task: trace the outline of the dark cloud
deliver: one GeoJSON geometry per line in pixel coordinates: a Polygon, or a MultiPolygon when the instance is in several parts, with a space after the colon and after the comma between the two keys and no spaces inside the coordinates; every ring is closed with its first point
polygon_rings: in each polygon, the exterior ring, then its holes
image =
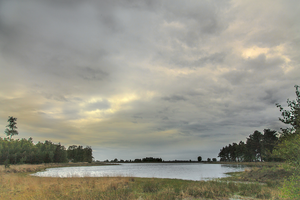
{"type": "Polygon", "coordinates": [[[65,97],[65,96],[58,94],[45,94],[45,98],[58,101],[67,102],[68,101],[65,97]]]}
{"type": "Polygon", "coordinates": [[[89,80],[103,80],[103,78],[104,78],[108,75],[105,71],[104,73],[101,69],[95,69],[88,67],[84,67],[86,68],[81,69],[81,71],[79,75],[81,77],[84,79],[89,80]]]}
{"type": "Polygon", "coordinates": [[[185,101],[187,100],[184,96],[180,95],[171,95],[173,96],[163,97],[162,96],[162,100],[169,101],[170,102],[185,101]]]}

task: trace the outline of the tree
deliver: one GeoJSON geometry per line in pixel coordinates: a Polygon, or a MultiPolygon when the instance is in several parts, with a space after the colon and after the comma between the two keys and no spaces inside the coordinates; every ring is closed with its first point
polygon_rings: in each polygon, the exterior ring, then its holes
{"type": "Polygon", "coordinates": [[[249,135],[249,138],[247,138],[247,142],[246,143],[248,156],[250,159],[250,161],[258,161],[258,160],[262,161],[262,142],[263,136],[260,132],[256,130],[253,134],[249,135]]]}
{"type": "Polygon", "coordinates": [[[10,136],[10,140],[13,135],[18,135],[18,131],[16,130],[17,128],[16,124],[17,118],[12,117],[14,116],[10,117],[9,115],[7,122],[9,122],[9,124],[5,127],[9,127],[7,128],[6,128],[5,132],[7,136],[10,136]]]}
{"type": "Polygon", "coordinates": [[[93,159],[92,152],[92,148],[89,146],[88,146],[85,148],[81,147],[83,146],[71,145],[73,146],[69,146],[69,148],[67,150],[67,157],[69,161],[74,162],[89,162],[91,163],[93,159]]]}
{"type": "Polygon", "coordinates": [[[300,149],[300,97],[299,86],[295,84],[296,92],[296,100],[291,101],[287,99],[288,106],[290,107],[290,110],[283,110],[282,105],[276,104],[279,108],[281,112],[283,118],[279,118],[280,121],[284,123],[292,126],[292,127],[281,129],[283,133],[279,140],[279,144],[275,148],[274,155],[286,161],[290,165],[295,169],[293,175],[285,179],[283,186],[281,189],[284,198],[291,199],[300,199],[300,153],[299,155],[300,149]]]}
{"type": "Polygon", "coordinates": [[[202,157],[200,156],[198,156],[198,162],[201,162],[202,161],[202,157]]]}
{"type": "Polygon", "coordinates": [[[298,168],[300,171],[300,153],[299,155],[300,149],[300,135],[298,134],[296,135],[294,135],[287,138],[275,147],[274,154],[276,156],[283,159],[288,163],[296,168],[298,168]]]}
{"type": "Polygon", "coordinates": [[[246,144],[242,141],[240,141],[236,148],[236,151],[237,161],[240,162],[245,160],[246,144]]]}
{"type": "Polygon", "coordinates": [[[296,100],[292,100],[292,101],[288,99],[287,100],[288,107],[290,107],[290,110],[284,110],[282,106],[281,105],[277,103],[276,105],[280,110],[282,117],[283,118],[279,118],[280,121],[284,123],[292,126],[292,127],[281,129],[282,131],[283,136],[287,136],[296,133],[296,130],[299,129],[300,123],[299,116],[300,118],[300,97],[299,86],[297,85],[295,85],[296,91],[295,90],[296,96],[296,100]]]}
{"type": "Polygon", "coordinates": [[[286,162],[294,168],[294,172],[293,175],[285,179],[283,186],[281,189],[284,198],[291,199],[300,199],[300,153],[299,155],[300,149],[300,134],[294,134],[289,137],[285,138],[275,149],[274,151],[274,155],[285,160],[286,162]]]}
{"type": "Polygon", "coordinates": [[[274,148],[277,143],[278,139],[276,131],[268,129],[264,129],[263,139],[262,144],[262,152],[263,160],[267,161],[271,161],[272,159],[272,153],[274,148]]]}

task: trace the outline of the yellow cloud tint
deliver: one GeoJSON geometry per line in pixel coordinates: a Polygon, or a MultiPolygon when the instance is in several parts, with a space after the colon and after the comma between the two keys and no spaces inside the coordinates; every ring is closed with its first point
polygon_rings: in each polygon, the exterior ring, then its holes
{"type": "Polygon", "coordinates": [[[242,54],[243,57],[246,58],[253,58],[259,56],[261,54],[266,54],[268,53],[270,49],[268,48],[262,48],[255,46],[253,46],[253,47],[245,49],[242,54]]]}

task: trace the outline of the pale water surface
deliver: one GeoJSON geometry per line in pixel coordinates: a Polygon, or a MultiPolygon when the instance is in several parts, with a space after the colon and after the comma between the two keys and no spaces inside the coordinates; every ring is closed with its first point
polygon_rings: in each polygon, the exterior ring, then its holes
{"type": "Polygon", "coordinates": [[[204,180],[224,177],[228,176],[224,173],[230,172],[245,171],[246,166],[242,165],[224,164],[213,164],[191,163],[124,163],[119,165],[95,166],[72,167],[56,168],[50,168],[45,171],[36,173],[31,175],[43,177],[98,177],[115,176],[155,178],[168,178],[173,179],[196,180],[204,180]]]}

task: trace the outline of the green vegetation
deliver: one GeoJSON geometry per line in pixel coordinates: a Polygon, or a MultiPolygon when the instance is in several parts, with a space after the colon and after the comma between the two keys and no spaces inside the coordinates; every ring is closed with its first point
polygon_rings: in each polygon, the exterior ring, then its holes
{"type": "Polygon", "coordinates": [[[283,194],[282,197],[293,199],[300,199],[300,154],[299,156],[300,148],[300,97],[299,86],[295,85],[296,91],[296,100],[290,101],[288,98],[287,103],[289,108],[290,106],[290,110],[283,110],[282,106],[278,104],[277,105],[280,109],[283,118],[279,118],[279,120],[286,124],[291,125],[291,128],[282,129],[283,133],[282,137],[280,138],[278,146],[275,149],[274,155],[285,160],[288,165],[285,167],[294,173],[291,176],[285,179],[284,184],[281,190],[283,194]]]}
{"type": "Polygon", "coordinates": [[[299,118],[300,116],[300,97],[299,86],[297,85],[293,86],[296,88],[296,100],[292,100],[292,101],[288,99],[287,100],[288,107],[290,107],[290,110],[284,110],[282,106],[280,104],[276,104],[277,106],[280,110],[282,117],[283,118],[279,118],[280,121],[291,126],[291,127],[286,128],[282,128],[283,136],[287,136],[295,134],[298,131],[299,134],[300,122],[299,118]]]}
{"type": "Polygon", "coordinates": [[[248,137],[246,143],[241,141],[239,144],[234,143],[222,148],[219,154],[221,161],[229,161],[233,162],[240,161],[275,161],[273,160],[281,161],[285,161],[284,167],[275,173],[273,169],[252,170],[252,172],[247,174],[255,178],[266,171],[271,173],[264,176],[270,176],[269,180],[277,174],[281,174],[280,178],[282,183],[281,190],[281,198],[294,199],[300,199],[300,132],[300,97],[299,86],[295,84],[296,92],[296,100],[291,100],[287,99],[287,102],[289,109],[285,110],[280,104],[276,104],[280,111],[282,117],[278,120],[291,127],[281,128],[282,132],[278,135],[276,132],[266,128],[263,135],[258,131],[256,131],[248,137]]]}
{"type": "Polygon", "coordinates": [[[294,132],[296,133],[287,137],[279,144],[274,153],[277,156],[285,159],[287,163],[288,164],[284,167],[293,174],[292,175],[285,179],[284,182],[282,189],[281,189],[283,194],[282,197],[287,197],[291,199],[300,199],[300,152],[300,134],[296,132],[297,131],[299,131],[299,128],[294,132]]]}
{"type": "Polygon", "coordinates": [[[299,118],[300,114],[300,97],[299,86],[295,84],[296,92],[296,100],[292,100],[287,99],[287,103],[290,108],[289,110],[285,110],[280,104],[276,104],[280,110],[282,118],[278,119],[285,124],[290,125],[290,127],[285,128],[281,128],[282,133],[277,134],[275,130],[265,129],[263,134],[257,130],[247,138],[246,143],[240,140],[239,144],[235,143],[230,144],[222,148],[219,153],[220,161],[239,162],[275,161],[283,161],[288,159],[289,163],[292,162],[296,162],[300,158],[289,159],[295,152],[299,152],[299,146],[290,144],[290,142],[295,139],[294,136],[299,134],[300,130],[300,122],[299,118]],[[273,149],[282,150],[273,155],[273,149]],[[284,151],[288,152],[290,153],[284,153],[284,151]],[[289,145],[285,144],[289,143],[289,145]]]}
{"type": "Polygon", "coordinates": [[[32,138],[26,139],[11,139],[12,136],[18,134],[16,124],[17,118],[9,117],[8,120],[9,124],[6,126],[8,127],[5,131],[6,135],[11,137],[10,138],[0,138],[0,164],[4,164],[7,169],[11,164],[28,164],[51,163],[64,163],[69,161],[76,162],[92,162],[93,157],[92,154],[92,149],[88,146],[84,148],[81,146],[72,145],[66,151],[66,148],[60,144],[55,144],[50,141],[46,140],[44,143],[40,142],[34,145],[32,138]]]}
{"type": "Polygon", "coordinates": [[[92,156],[92,150],[90,147],[82,148],[82,146],[77,147],[73,145],[72,147],[67,150],[60,144],[55,144],[47,140],[43,143],[39,142],[36,144],[34,144],[32,138],[18,140],[10,139],[4,138],[4,139],[0,137],[0,164],[4,164],[7,166],[10,164],[28,164],[51,163],[62,163],[70,161],[77,162],[92,162],[93,157],[92,156]]]}
{"type": "Polygon", "coordinates": [[[274,161],[279,161],[280,159],[272,157],[272,153],[274,148],[278,141],[278,138],[276,132],[269,129],[265,129],[263,134],[257,130],[252,134],[249,135],[246,142],[240,141],[239,144],[235,143],[230,144],[222,148],[219,153],[218,157],[220,157],[220,161],[241,162],[274,161]]]}
{"type": "Polygon", "coordinates": [[[92,152],[92,148],[89,146],[88,146],[84,148],[81,146],[71,145],[73,146],[69,146],[69,148],[67,150],[67,157],[69,161],[74,162],[87,162],[91,163],[93,159],[92,152]]]}

